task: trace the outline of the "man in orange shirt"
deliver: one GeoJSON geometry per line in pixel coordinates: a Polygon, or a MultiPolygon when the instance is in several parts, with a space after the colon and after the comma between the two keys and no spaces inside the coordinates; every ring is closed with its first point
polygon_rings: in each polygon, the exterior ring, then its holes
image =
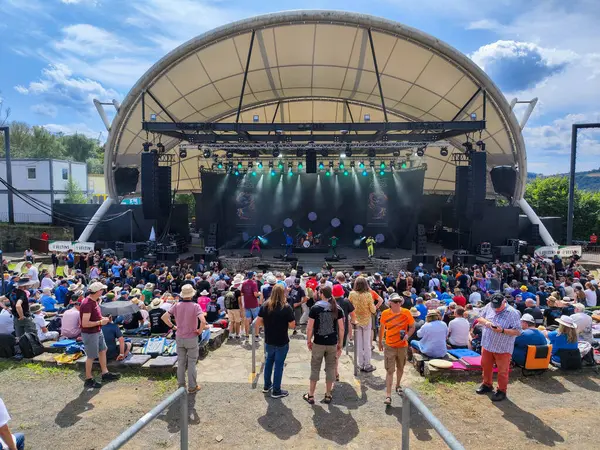
{"type": "Polygon", "coordinates": [[[415,331],[415,321],[409,310],[402,308],[403,297],[396,293],[390,295],[389,302],[390,308],[382,312],[380,320],[379,337],[379,350],[384,352],[384,360],[386,372],[386,398],[384,402],[387,405],[391,405],[391,393],[393,380],[395,370],[397,376],[396,391],[400,396],[402,393],[401,381],[405,364],[407,357],[408,340],[415,331]],[[382,341],[385,334],[385,347],[382,341]]]}

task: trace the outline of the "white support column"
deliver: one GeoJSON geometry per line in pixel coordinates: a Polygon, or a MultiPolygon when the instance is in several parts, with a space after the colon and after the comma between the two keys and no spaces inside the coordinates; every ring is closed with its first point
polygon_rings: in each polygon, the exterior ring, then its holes
{"type": "Polygon", "coordinates": [[[538,216],[524,198],[517,201],[519,205],[532,224],[539,226],[539,234],[543,241],[546,246],[556,246],[558,245],[553,239],[549,232],[538,216]]]}
{"type": "Polygon", "coordinates": [[[110,122],[103,107],[103,103],[96,99],[93,99],[94,106],[95,106],[99,115],[105,126],[107,131],[110,131],[110,122]]]}
{"type": "Polygon", "coordinates": [[[113,204],[115,204],[115,200],[111,197],[107,197],[106,199],[100,206],[78,239],[78,242],[87,242],[92,233],[99,222],[113,204]]]}

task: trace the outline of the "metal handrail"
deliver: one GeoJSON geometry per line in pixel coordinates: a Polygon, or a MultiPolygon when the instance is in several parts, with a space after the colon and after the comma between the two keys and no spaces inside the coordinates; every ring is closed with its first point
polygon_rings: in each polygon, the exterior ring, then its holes
{"type": "Polygon", "coordinates": [[[452,450],[464,450],[463,446],[454,436],[433,414],[420,399],[417,394],[408,388],[404,388],[402,398],[403,398],[402,411],[402,450],[409,450],[410,426],[410,407],[411,403],[415,406],[418,411],[452,450]]]}
{"type": "Polygon", "coordinates": [[[161,413],[176,401],[180,399],[181,405],[181,419],[180,442],[180,449],[184,450],[188,450],[188,398],[185,387],[181,387],[142,417],[133,425],[122,433],[104,448],[104,450],[115,450],[120,448],[130,440],[153,420],[158,417],[161,413]]]}
{"type": "Polygon", "coordinates": [[[255,328],[257,320],[255,317],[251,323],[250,330],[249,342],[250,341],[252,348],[252,376],[254,377],[256,374],[256,357],[255,328]]]}

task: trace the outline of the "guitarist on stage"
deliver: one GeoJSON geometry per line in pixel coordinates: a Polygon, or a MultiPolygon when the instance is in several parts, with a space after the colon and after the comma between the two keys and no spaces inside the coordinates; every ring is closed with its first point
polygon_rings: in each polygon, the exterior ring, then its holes
{"type": "Polygon", "coordinates": [[[259,241],[258,237],[255,237],[252,242],[252,244],[250,250],[250,254],[253,255],[254,250],[256,250],[260,256],[261,251],[260,244],[260,239],[259,241]]]}
{"type": "Polygon", "coordinates": [[[339,238],[337,238],[334,234],[330,239],[330,244],[333,256],[337,258],[338,257],[337,250],[337,245],[339,238]]]}

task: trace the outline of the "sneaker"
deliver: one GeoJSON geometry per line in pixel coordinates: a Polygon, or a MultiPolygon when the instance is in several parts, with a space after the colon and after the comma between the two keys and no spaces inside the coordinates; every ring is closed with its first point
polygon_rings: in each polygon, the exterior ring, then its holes
{"type": "Polygon", "coordinates": [[[268,387],[264,387],[262,390],[262,393],[268,393],[272,390],[272,386],[268,387]]]}
{"type": "Polygon", "coordinates": [[[93,378],[89,378],[91,379],[86,379],[84,383],[84,387],[87,388],[98,389],[102,387],[102,384],[98,382],[93,378]]]}
{"type": "Polygon", "coordinates": [[[237,339],[237,335],[233,333],[228,336],[232,339],[237,339]]]}
{"type": "Polygon", "coordinates": [[[259,336],[255,336],[255,342],[258,343],[260,342],[260,338],[259,336]]]}
{"type": "Polygon", "coordinates": [[[285,390],[281,389],[281,390],[277,392],[273,391],[271,394],[271,398],[280,398],[287,397],[289,394],[289,392],[285,390]]]}
{"type": "Polygon", "coordinates": [[[298,334],[297,330],[294,329],[292,335],[297,335],[298,334]]]}
{"type": "Polygon", "coordinates": [[[491,401],[494,402],[498,402],[506,399],[506,393],[502,391],[498,390],[491,396],[491,401]]]}
{"type": "Polygon", "coordinates": [[[115,381],[120,379],[121,375],[122,374],[116,373],[108,372],[102,375],[102,381],[104,382],[111,381],[115,381]]]}
{"type": "Polygon", "coordinates": [[[494,392],[493,388],[485,384],[482,384],[475,392],[480,395],[482,395],[487,393],[494,392]]]}
{"type": "Polygon", "coordinates": [[[363,371],[368,373],[372,372],[376,370],[376,367],[372,366],[373,365],[370,365],[366,366],[363,370],[363,371]]]}

